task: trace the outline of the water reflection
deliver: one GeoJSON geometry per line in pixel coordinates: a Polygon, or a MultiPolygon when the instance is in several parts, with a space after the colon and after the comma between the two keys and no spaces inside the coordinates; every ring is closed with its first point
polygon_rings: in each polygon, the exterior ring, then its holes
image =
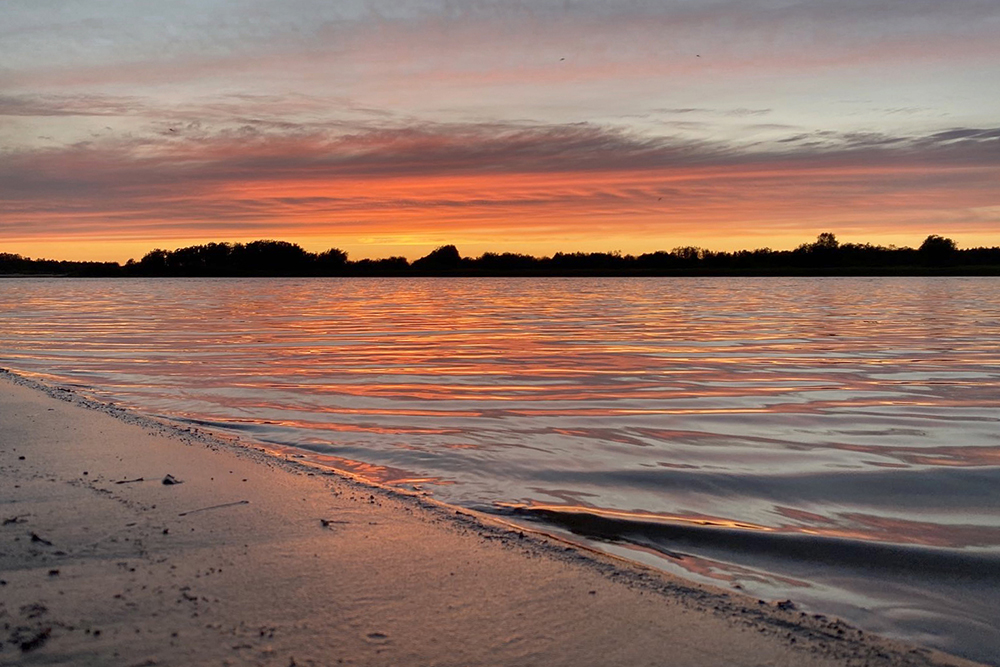
{"type": "Polygon", "coordinates": [[[901,577],[917,576],[903,562],[931,564],[922,548],[956,564],[993,563],[1000,550],[1000,440],[996,407],[1000,389],[1000,293],[996,279],[495,279],[189,280],[0,280],[0,364],[89,388],[101,397],[152,412],[234,432],[285,451],[381,481],[422,485],[444,500],[494,511],[524,510],[521,516],[585,533],[576,516],[617,517],[608,549],[630,549],[690,576],[727,580],[763,597],[791,596],[902,636],[918,637],[981,659],[1000,654],[1000,640],[969,639],[968,627],[999,629],[1000,602],[982,602],[984,590],[1000,593],[995,576],[972,593],[961,577],[940,578],[941,567],[923,572],[932,597],[904,585],[873,585],[896,562],[901,577]],[[827,558],[821,567],[805,555],[837,543],[832,554],[882,553],[880,575],[827,558]],[[749,550],[747,534],[764,540],[749,550]],[[695,533],[673,530],[700,522],[695,533]]]}

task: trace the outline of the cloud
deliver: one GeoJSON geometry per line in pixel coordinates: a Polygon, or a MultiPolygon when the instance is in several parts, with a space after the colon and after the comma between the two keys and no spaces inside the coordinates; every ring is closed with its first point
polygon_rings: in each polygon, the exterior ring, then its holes
{"type": "Polygon", "coordinates": [[[31,94],[11,95],[0,95],[0,116],[48,117],[57,116],[119,116],[137,114],[145,109],[145,103],[140,98],[89,94],[71,95],[35,95],[31,94]]]}
{"type": "Polygon", "coordinates": [[[967,128],[955,128],[935,133],[918,142],[925,145],[938,145],[972,141],[989,143],[1000,139],[1000,128],[989,129],[967,128]]]}
{"type": "Polygon", "coordinates": [[[646,234],[661,234],[699,220],[723,230],[745,221],[780,228],[813,220],[924,220],[935,223],[999,204],[996,183],[1000,173],[1000,128],[958,127],[921,136],[826,132],[802,134],[765,146],[646,136],[622,129],[588,124],[423,124],[409,126],[364,124],[336,131],[310,126],[250,125],[215,131],[195,126],[175,135],[101,139],[65,147],[8,153],[0,166],[0,196],[5,214],[0,239],[106,236],[141,238],[266,235],[406,233],[504,233],[601,234],[614,221],[646,234]]]}
{"type": "Polygon", "coordinates": [[[701,107],[682,107],[678,108],[655,108],[650,110],[650,113],[669,115],[679,115],[694,114],[714,116],[744,117],[751,116],[760,116],[770,114],[773,110],[769,108],[755,109],[744,108],[716,109],[701,107]]]}
{"type": "Polygon", "coordinates": [[[509,123],[385,125],[370,122],[301,124],[258,120],[217,130],[197,123],[180,124],[154,136],[98,139],[64,147],[8,152],[3,166],[6,195],[35,190],[56,196],[74,187],[153,185],[158,182],[271,181],[308,178],[317,180],[438,177],[477,174],[669,172],[704,167],[740,167],[774,164],[820,165],[836,163],[942,166],[949,162],[994,167],[1000,165],[1000,128],[952,128],[921,136],[891,135],[886,133],[821,131],[793,134],[752,150],[735,143],[643,135],[626,129],[583,123],[552,125],[509,123]]]}
{"type": "MultiPolygon", "coordinates": [[[[338,114],[354,117],[367,117],[384,120],[398,115],[388,110],[363,106],[346,97],[325,97],[295,93],[287,93],[280,95],[241,93],[214,95],[209,98],[188,98],[183,101],[164,104],[149,97],[83,93],[42,94],[36,93],[0,94],[0,116],[11,116],[44,118],[66,116],[134,116],[156,119],[170,118],[176,122],[269,123],[274,127],[288,129],[301,125],[295,119],[302,115],[335,119],[338,114]]],[[[330,127],[336,124],[329,121],[316,121],[313,125],[330,127]]]]}

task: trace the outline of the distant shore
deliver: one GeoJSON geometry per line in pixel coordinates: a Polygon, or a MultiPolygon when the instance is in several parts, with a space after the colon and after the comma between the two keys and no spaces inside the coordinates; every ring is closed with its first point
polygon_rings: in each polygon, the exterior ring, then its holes
{"type": "Polygon", "coordinates": [[[402,257],[350,261],[345,251],[335,248],[319,253],[308,252],[297,244],[284,241],[262,240],[249,243],[212,243],[169,250],[154,249],[137,261],[130,259],[124,266],[114,262],[80,262],[32,259],[0,251],[0,275],[48,274],[89,277],[559,277],[782,276],[1000,276],[1000,247],[959,249],[953,240],[930,234],[917,249],[854,243],[841,244],[832,233],[823,233],[812,243],[805,243],[792,250],[757,249],[721,252],[690,246],[633,255],[616,252],[557,252],[551,256],[537,257],[522,254],[485,252],[478,257],[463,257],[455,245],[445,245],[412,262],[402,257]]]}
{"type": "Polygon", "coordinates": [[[675,271],[591,272],[586,271],[542,272],[433,271],[408,273],[396,272],[347,272],[327,275],[293,273],[248,273],[139,276],[97,272],[34,273],[0,274],[0,279],[61,278],[99,278],[106,279],[123,278],[323,278],[549,278],[812,278],[843,278],[942,277],[1000,277],[1000,266],[959,266],[934,269],[916,266],[887,269],[868,267],[848,267],[837,269],[797,270],[755,270],[751,271],[731,270],[679,270],[675,271]]]}
{"type": "Polygon", "coordinates": [[[835,620],[800,613],[792,604],[758,600],[685,581],[417,496],[400,494],[222,440],[196,429],[182,429],[6,373],[0,373],[0,569],[3,664],[144,665],[237,664],[310,665],[601,665],[614,664],[735,665],[971,665],[968,661],[870,636],[835,620]]]}

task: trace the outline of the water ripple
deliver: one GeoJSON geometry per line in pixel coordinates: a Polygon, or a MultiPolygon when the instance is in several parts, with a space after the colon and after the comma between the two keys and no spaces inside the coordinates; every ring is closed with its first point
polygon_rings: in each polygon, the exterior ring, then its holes
{"type": "Polygon", "coordinates": [[[424,488],[446,501],[544,523],[686,576],[735,586],[762,597],[791,597],[815,609],[832,611],[867,627],[1000,663],[1000,359],[1000,283],[992,278],[803,279],[551,279],[354,279],[0,280],[0,363],[145,411],[236,434],[381,481],[424,488]]]}

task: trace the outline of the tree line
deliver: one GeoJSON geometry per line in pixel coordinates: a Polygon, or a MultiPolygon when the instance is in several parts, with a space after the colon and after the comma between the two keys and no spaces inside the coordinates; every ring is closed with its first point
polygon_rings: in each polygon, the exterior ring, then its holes
{"type": "Polygon", "coordinates": [[[542,257],[513,253],[485,253],[477,257],[463,257],[454,245],[445,245],[412,262],[403,257],[350,260],[346,251],[334,248],[315,254],[287,241],[261,240],[248,243],[211,243],[170,250],[156,249],[123,265],[113,262],[76,262],[29,259],[16,254],[0,253],[0,274],[93,276],[100,277],[325,276],[645,276],[704,275],[1000,275],[1000,247],[959,249],[953,240],[932,234],[917,248],[839,242],[833,233],[823,233],[813,242],[803,244],[793,250],[762,249],[731,251],[714,251],[691,246],[633,256],[617,252],[563,253],[542,257]]]}

